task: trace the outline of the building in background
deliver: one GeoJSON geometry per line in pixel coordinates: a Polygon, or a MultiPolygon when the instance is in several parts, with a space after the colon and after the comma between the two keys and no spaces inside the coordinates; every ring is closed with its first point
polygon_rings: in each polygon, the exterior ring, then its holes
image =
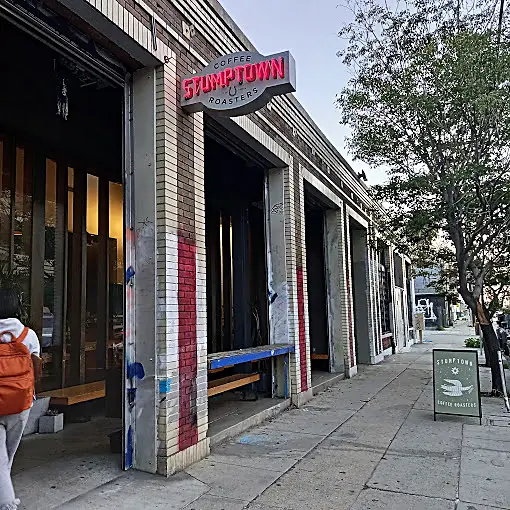
{"type": "Polygon", "coordinates": [[[439,273],[438,269],[431,269],[425,270],[420,269],[421,276],[416,276],[414,283],[415,299],[416,313],[424,313],[425,321],[425,327],[428,329],[439,329],[453,325],[453,321],[456,320],[456,309],[452,299],[437,291],[434,285],[434,281],[436,281],[439,273]]]}
{"type": "Polygon", "coordinates": [[[106,400],[106,415],[117,418],[122,439],[122,466],[168,475],[208,454],[213,429],[244,398],[267,399],[266,416],[292,404],[299,406],[311,398],[314,386],[329,373],[338,378],[355,376],[359,364],[372,364],[413,344],[413,285],[409,260],[376,237],[373,216],[375,205],[361,176],[351,168],[290,92],[295,88],[294,62],[289,52],[261,56],[215,0],[190,3],[180,1],[46,0],[39,2],[0,0],[0,35],[5,76],[0,85],[0,254],[4,277],[20,287],[28,320],[43,340],[44,376],[39,391],[67,406],[106,400]]]}

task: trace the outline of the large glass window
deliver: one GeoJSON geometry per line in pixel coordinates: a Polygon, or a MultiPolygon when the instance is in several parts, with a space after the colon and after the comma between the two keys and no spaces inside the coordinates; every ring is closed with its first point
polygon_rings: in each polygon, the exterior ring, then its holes
{"type": "Polygon", "coordinates": [[[11,236],[11,209],[12,171],[8,159],[9,144],[6,138],[0,135],[0,264],[2,267],[9,263],[10,256],[11,236]]]}
{"type": "Polygon", "coordinates": [[[114,366],[119,367],[122,360],[124,305],[124,243],[123,186],[110,181],[99,172],[68,167],[64,162],[37,151],[12,137],[0,135],[0,285],[14,285],[20,290],[23,305],[22,320],[36,331],[41,341],[44,370],[40,391],[104,379],[108,375],[104,370],[114,366]]]}
{"type": "Polygon", "coordinates": [[[44,368],[44,387],[54,387],[58,384],[59,366],[60,358],[57,351],[58,350],[56,329],[57,325],[56,320],[59,313],[57,309],[59,298],[59,291],[56,287],[56,240],[57,218],[57,164],[54,160],[46,159],[46,168],[45,205],[44,255],[43,279],[43,299],[41,344],[45,361],[44,368]]]}
{"type": "Polygon", "coordinates": [[[99,240],[99,179],[96,175],[87,174],[86,211],[86,240],[87,244],[86,251],[86,313],[85,336],[86,345],[85,349],[86,381],[93,381],[103,377],[105,374],[97,374],[97,369],[103,367],[98,367],[96,363],[97,357],[96,355],[98,331],[98,294],[100,290],[98,287],[98,277],[99,265],[104,263],[101,259],[99,240]]]}
{"type": "Polygon", "coordinates": [[[109,274],[109,333],[108,356],[108,366],[118,365],[120,361],[119,357],[122,347],[121,343],[123,339],[123,319],[124,309],[123,294],[124,288],[123,284],[124,278],[124,248],[123,244],[124,232],[123,205],[123,189],[121,184],[110,182],[109,185],[109,262],[108,266],[109,274]]]}
{"type": "Polygon", "coordinates": [[[13,270],[17,278],[17,282],[21,289],[24,319],[27,320],[30,315],[30,286],[31,264],[32,228],[32,167],[29,153],[22,147],[17,146],[15,150],[16,177],[13,222],[13,270]]]}
{"type": "Polygon", "coordinates": [[[379,279],[380,301],[381,320],[382,332],[384,334],[391,333],[391,320],[390,316],[391,294],[391,288],[388,251],[385,247],[379,251],[379,279]]]}

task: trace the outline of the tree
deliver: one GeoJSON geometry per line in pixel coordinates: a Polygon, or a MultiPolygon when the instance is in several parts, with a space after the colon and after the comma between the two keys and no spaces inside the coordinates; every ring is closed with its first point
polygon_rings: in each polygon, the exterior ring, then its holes
{"type": "Polygon", "coordinates": [[[378,231],[393,232],[392,241],[419,260],[436,260],[440,265],[451,258],[456,268],[459,293],[480,323],[488,350],[494,393],[503,390],[497,359],[498,342],[490,320],[490,312],[484,299],[484,288],[507,257],[510,221],[510,85],[510,45],[504,35],[498,43],[498,6],[490,3],[462,10],[459,2],[434,2],[430,0],[412,0],[396,10],[376,4],[374,0],[361,0],[351,5],[354,20],[343,27],[339,35],[346,40],[346,48],[338,54],[352,72],[352,77],[337,99],[343,122],[353,130],[348,143],[354,158],[388,169],[389,178],[387,183],[374,189],[375,196],[386,205],[387,213],[376,218],[379,223],[389,223],[391,229],[381,226],[378,231]],[[442,250],[431,248],[433,241],[443,234],[446,239],[442,250]]]}

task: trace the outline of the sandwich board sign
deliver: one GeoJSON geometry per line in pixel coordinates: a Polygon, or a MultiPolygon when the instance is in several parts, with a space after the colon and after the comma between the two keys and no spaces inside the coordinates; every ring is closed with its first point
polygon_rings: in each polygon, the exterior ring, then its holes
{"type": "Polygon", "coordinates": [[[481,420],[482,415],[478,363],[478,352],[474,350],[463,350],[433,349],[433,379],[434,401],[434,421],[437,414],[442,414],[477,417],[481,420]]]}

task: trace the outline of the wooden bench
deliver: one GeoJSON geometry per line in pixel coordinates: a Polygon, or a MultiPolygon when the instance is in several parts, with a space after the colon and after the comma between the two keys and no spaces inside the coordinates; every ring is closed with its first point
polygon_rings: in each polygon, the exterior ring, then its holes
{"type": "Polygon", "coordinates": [[[251,374],[236,374],[215,380],[209,382],[208,387],[208,397],[209,397],[235,389],[260,380],[260,373],[253,373],[251,374]]]}
{"type": "Polygon", "coordinates": [[[311,359],[314,360],[328,360],[330,355],[326,354],[312,353],[311,355],[311,359]]]}
{"type": "MultiPolygon", "coordinates": [[[[208,369],[209,373],[216,373],[225,369],[230,368],[236,365],[258,361],[279,356],[284,356],[284,396],[288,399],[288,355],[296,350],[293,345],[283,344],[272,344],[258,347],[208,354],[208,369]]],[[[237,374],[214,380],[208,382],[208,396],[216,395],[260,380],[260,373],[250,373],[248,374],[237,374]]]]}
{"type": "Polygon", "coordinates": [[[38,397],[50,397],[50,405],[61,406],[68,406],[105,397],[106,395],[105,380],[91,383],[69,387],[45,392],[38,394],[38,397]]]}

